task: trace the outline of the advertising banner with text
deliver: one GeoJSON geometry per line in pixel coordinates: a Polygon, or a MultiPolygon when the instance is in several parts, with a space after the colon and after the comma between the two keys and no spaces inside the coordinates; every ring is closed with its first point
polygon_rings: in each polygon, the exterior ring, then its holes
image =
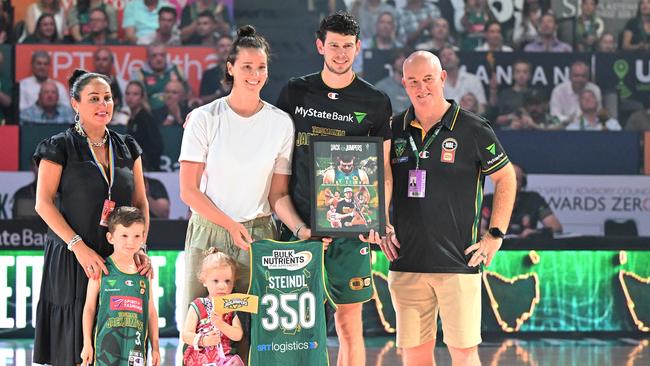
{"type": "MultiPolygon", "coordinates": [[[[543,175],[529,174],[527,190],[538,192],[547,202],[561,223],[565,234],[598,235],[604,235],[604,220],[635,220],[639,236],[650,236],[650,176],[567,175],[543,175]]],[[[486,181],[486,193],[491,193],[493,189],[489,177],[486,181]]]]}
{"type": "MultiPolygon", "coordinates": [[[[48,52],[52,57],[51,70],[51,77],[67,86],[67,79],[77,67],[93,71],[93,53],[99,47],[90,45],[28,45],[18,44],[16,48],[16,73],[15,77],[17,82],[31,75],[31,56],[34,51],[41,50],[48,52]]],[[[193,90],[194,95],[198,95],[200,82],[206,69],[216,66],[216,55],[214,49],[207,47],[184,47],[167,47],[167,64],[176,64],[193,90]]],[[[116,76],[128,81],[136,70],[147,63],[147,49],[143,46],[109,46],[114,55],[114,71],[116,76]]]]}

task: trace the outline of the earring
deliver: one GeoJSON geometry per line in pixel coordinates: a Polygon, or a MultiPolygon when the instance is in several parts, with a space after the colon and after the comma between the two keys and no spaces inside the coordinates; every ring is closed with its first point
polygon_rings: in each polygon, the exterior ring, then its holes
{"type": "Polygon", "coordinates": [[[74,122],[76,123],[80,123],[80,116],[78,112],[77,111],[74,117],[74,122]]]}

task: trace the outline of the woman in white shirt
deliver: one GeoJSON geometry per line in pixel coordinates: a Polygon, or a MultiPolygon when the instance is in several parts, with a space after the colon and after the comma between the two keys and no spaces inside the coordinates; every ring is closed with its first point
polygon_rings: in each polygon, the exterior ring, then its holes
{"type": "MultiPolygon", "coordinates": [[[[249,274],[249,245],[254,240],[276,237],[276,230],[271,214],[273,210],[288,227],[294,228],[301,223],[288,194],[294,133],[293,121],[285,112],[260,99],[260,92],[268,78],[268,43],[250,26],[242,26],[227,58],[226,82],[232,83],[232,93],[192,111],[187,118],[180,154],[180,188],[182,200],[191,207],[192,213],[188,227],[185,248],[185,273],[184,312],[194,298],[205,296],[206,290],[195,276],[206,249],[213,246],[233,257],[239,263],[238,278],[234,292],[245,292],[248,286],[249,274]]],[[[311,232],[305,228],[298,231],[300,239],[307,239],[311,232]]]]}

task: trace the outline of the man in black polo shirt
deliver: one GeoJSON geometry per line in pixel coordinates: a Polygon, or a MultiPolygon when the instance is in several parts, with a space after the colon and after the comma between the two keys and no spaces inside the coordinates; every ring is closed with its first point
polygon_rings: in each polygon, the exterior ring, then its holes
{"type": "Polygon", "coordinates": [[[489,265],[500,246],[508,224],[515,196],[516,182],[513,168],[489,124],[485,119],[463,110],[453,101],[446,101],[443,94],[446,72],[442,70],[438,58],[429,52],[417,51],[404,62],[403,82],[412,104],[408,110],[392,119],[393,148],[390,153],[394,179],[393,201],[395,233],[390,233],[381,245],[390,261],[389,284],[397,317],[397,346],[403,348],[404,365],[433,365],[433,349],[435,344],[437,315],[441,316],[444,335],[454,365],[479,365],[477,346],[480,342],[481,310],[481,287],[480,264],[489,265]],[[479,239],[479,225],[483,183],[488,174],[496,187],[489,234],[479,239]]]}
{"type": "MultiPolygon", "coordinates": [[[[294,232],[294,237],[311,235],[304,223],[310,220],[310,199],[309,138],[315,135],[338,136],[381,136],[384,141],[384,157],[386,196],[389,201],[392,178],[389,161],[390,141],[390,131],[389,122],[392,112],[389,98],[385,94],[357,76],[352,70],[352,64],[360,49],[359,33],[360,29],[356,20],[347,13],[340,12],[323,18],[317,33],[316,47],[325,60],[322,71],[301,77],[291,79],[283,89],[276,105],[293,117],[295,129],[295,145],[292,162],[292,173],[289,185],[289,193],[302,222],[289,230],[294,232]]],[[[324,263],[327,275],[328,291],[336,305],[335,322],[340,344],[338,359],[338,365],[365,365],[365,353],[361,315],[363,302],[370,300],[373,292],[369,244],[355,238],[334,238],[325,253],[324,263]]],[[[379,241],[377,235],[371,231],[371,241],[379,241]]]]}

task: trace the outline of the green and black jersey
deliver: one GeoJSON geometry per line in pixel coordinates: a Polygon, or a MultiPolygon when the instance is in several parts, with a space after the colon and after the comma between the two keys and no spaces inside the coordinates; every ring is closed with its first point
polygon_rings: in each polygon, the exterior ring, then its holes
{"type": "Polygon", "coordinates": [[[148,328],[149,280],[138,273],[130,274],[122,272],[116,265],[111,257],[106,260],[106,264],[109,274],[101,277],[95,332],[95,366],[142,366],[146,365],[147,352],[148,328]]]}
{"type": "Polygon", "coordinates": [[[138,70],[137,74],[137,78],[143,82],[148,96],[151,110],[155,110],[164,106],[164,90],[166,85],[171,81],[179,81],[184,83],[184,77],[177,65],[168,65],[166,70],[164,72],[160,73],[153,71],[147,64],[138,70]]]}
{"type": "Polygon", "coordinates": [[[391,138],[389,123],[392,112],[389,97],[359,77],[355,77],[351,84],[341,89],[334,89],[327,86],[323,81],[319,72],[305,76],[291,79],[282,91],[276,106],[288,113],[293,118],[295,129],[295,145],[292,166],[292,173],[289,189],[294,204],[303,221],[310,222],[310,191],[309,136],[380,136],[387,140],[391,138]]]}
{"type": "Polygon", "coordinates": [[[416,158],[411,146],[411,138],[419,152],[438,128],[433,126],[424,136],[411,106],[403,113],[393,118],[392,125],[393,138],[391,152],[391,163],[394,181],[393,196],[393,222],[400,245],[398,258],[391,263],[390,269],[394,271],[434,273],[477,273],[480,269],[467,266],[469,256],[464,256],[464,250],[479,239],[479,223],[485,177],[504,167],[510,161],[487,120],[462,109],[454,101],[441,120],[440,131],[426,151],[420,154],[419,168],[426,171],[426,189],[424,198],[408,198],[409,170],[416,169],[416,158]]]}
{"type": "Polygon", "coordinates": [[[323,245],[320,241],[277,242],[270,240],[258,240],[251,245],[250,254],[251,265],[249,294],[259,296],[259,307],[257,315],[252,313],[250,349],[248,362],[250,366],[265,365],[299,365],[322,366],[328,365],[327,342],[324,301],[330,300],[325,285],[323,245]]]}

